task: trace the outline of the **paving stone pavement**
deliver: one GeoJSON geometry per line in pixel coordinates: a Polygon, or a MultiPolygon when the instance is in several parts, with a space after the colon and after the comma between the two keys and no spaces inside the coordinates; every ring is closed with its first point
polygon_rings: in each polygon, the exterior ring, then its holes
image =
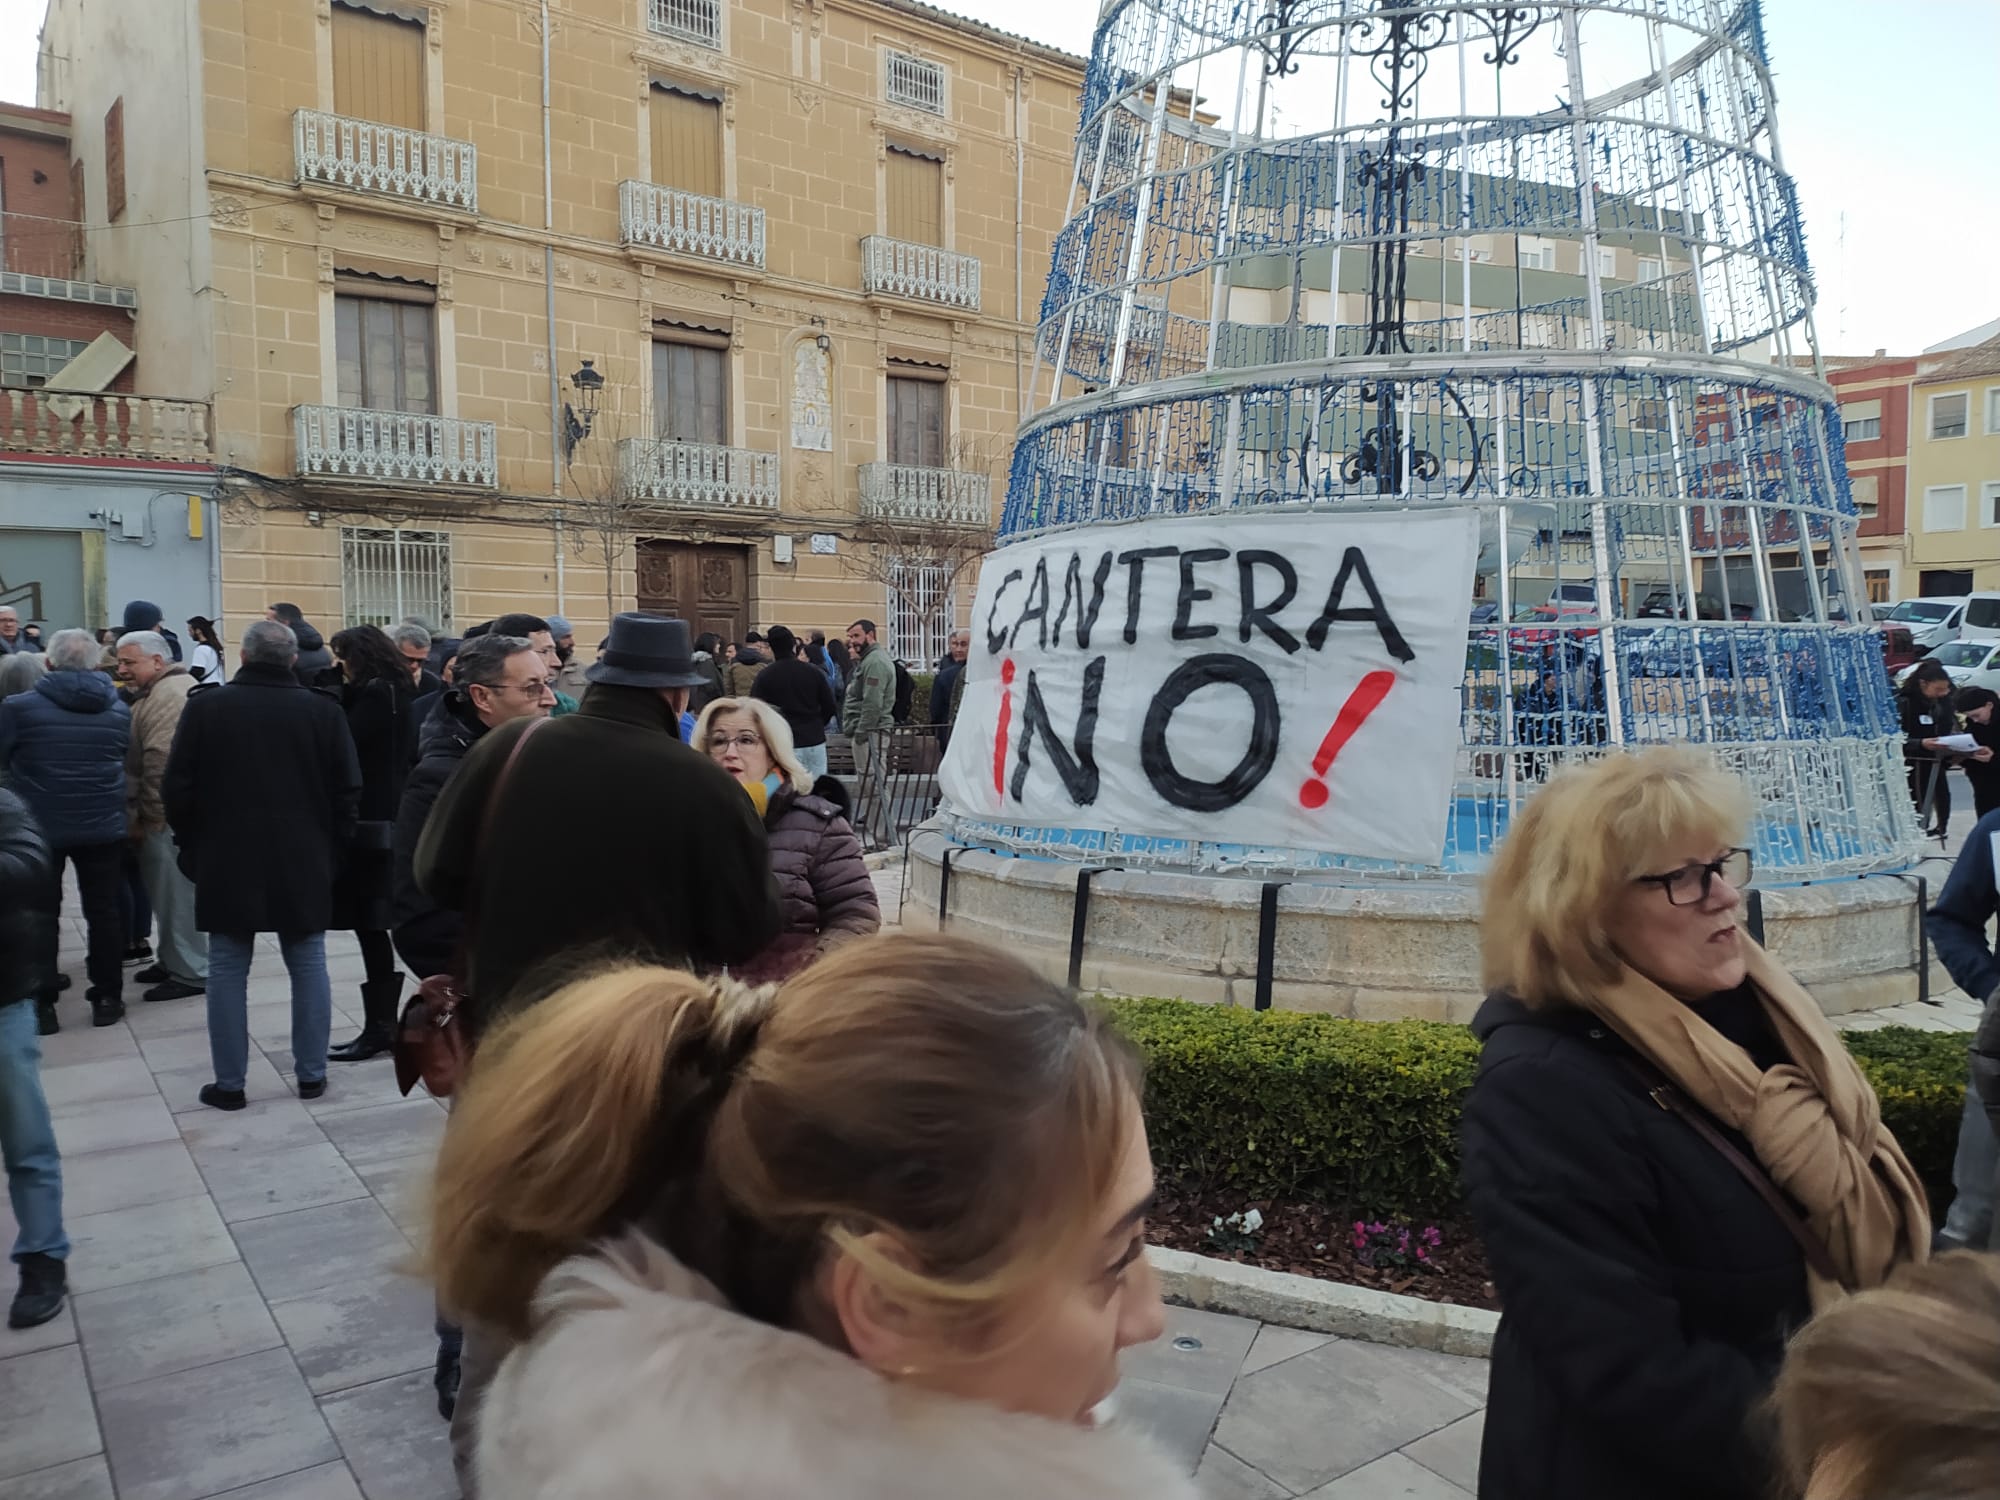
{"type": "MultiPolygon", "coordinates": [[[[446,1117],[436,1101],[398,1096],[387,1060],[331,1069],[327,1096],[304,1104],[291,1092],[287,982],[273,939],[261,938],[250,982],[248,1109],[228,1115],[199,1106],[195,1092],[209,1077],[203,1000],[143,1004],[127,970],[128,1020],[100,1031],[87,1024],[81,921],[67,915],[62,958],[75,983],[58,1007],[65,1029],[44,1041],[43,1077],[62,1154],[72,1300],[59,1319],[35,1331],[0,1331],[0,1500],[448,1500],[457,1493],[429,1382],[434,1352],[430,1291],[414,1274],[417,1201],[446,1117]]],[[[1129,1354],[1118,1419],[1151,1431],[1190,1467],[1210,1499],[1463,1500],[1474,1484],[1485,1362],[1328,1338],[1177,1308],[1162,1341],[1129,1354]]],[[[337,1041],[358,1030],[361,957],[350,935],[328,938],[337,1041]]],[[[15,1224],[0,1200],[0,1244],[11,1244],[15,1224]]]]}

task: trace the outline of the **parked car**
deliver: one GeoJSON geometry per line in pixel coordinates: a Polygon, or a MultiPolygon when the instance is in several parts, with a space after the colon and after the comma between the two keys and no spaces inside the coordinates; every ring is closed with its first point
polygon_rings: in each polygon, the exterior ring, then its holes
{"type": "Polygon", "coordinates": [[[1906,625],[1890,624],[1879,626],[1883,648],[1885,667],[1892,679],[1900,682],[1900,673],[1920,659],[1922,654],[1915,645],[1910,628],[1906,625]]]}
{"type": "Polygon", "coordinates": [[[2000,639],[2000,593],[1974,593],[1966,596],[1962,623],[1959,632],[1959,639],[1986,640],[2000,639]]]}
{"type": "MultiPolygon", "coordinates": [[[[1959,637],[1964,622],[1968,600],[1964,597],[1933,597],[1907,600],[1897,604],[1882,617],[1883,622],[1906,625],[1921,656],[1959,637]]],[[[1992,597],[2000,601],[2000,594],[1992,597]]]]}
{"type": "MultiPolygon", "coordinates": [[[[1944,645],[1931,652],[1929,658],[1943,666],[1955,688],[1979,686],[2000,692],[2000,640],[1977,640],[1961,639],[1944,645]]],[[[1893,679],[1899,687],[1917,664],[1913,662],[1892,672],[1893,679]]]]}

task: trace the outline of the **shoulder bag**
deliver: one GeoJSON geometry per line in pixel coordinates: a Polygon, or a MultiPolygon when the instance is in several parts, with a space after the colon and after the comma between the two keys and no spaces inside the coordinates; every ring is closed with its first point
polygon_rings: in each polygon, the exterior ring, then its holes
{"type": "MultiPolygon", "coordinates": [[[[399,1090],[407,1096],[419,1080],[434,1097],[449,1099],[460,1085],[471,1055],[472,1047],[459,1015],[468,998],[455,971],[425,978],[404,1008],[394,1040],[393,1053],[399,1090]]],[[[497,805],[527,742],[548,718],[533,719],[513,746],[483,810],[474,851],[475,868],[486,845],[497,805]]],[[[476,904],[469,896],[464,918],[467,937],[476,927],[476,904]]],[[[462,970],[466,940],[462,939],[454,971],[462,970]]]]}

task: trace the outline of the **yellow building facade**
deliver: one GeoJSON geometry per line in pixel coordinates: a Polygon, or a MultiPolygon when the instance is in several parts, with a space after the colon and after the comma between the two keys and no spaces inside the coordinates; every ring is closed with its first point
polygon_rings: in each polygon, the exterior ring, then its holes
{"type": "Polygon", "coordinates": [[[2000,590],[2000,338],[1971,348],[1922,361],[1911,389],[1908,532],[1909,566],[1917,575],[1910,593],[1939,594],[2000,590]]]}
{"type": "MultiPolygon", "coordinates": [[[[210,401],[223,504],[222,595],[230,633],[282,598],[324,626],[418,615],[459,627],[514,609],[567,614],[589,646],[615,608],[665,608],[733,638],[773,622],[838,631],[860,614],[884,620],[898,655],[935,656],[952,613],[935,602],[992,530],[1030,364],[1030,335],[1070,177],[1082,60],[901,0],[50,0],[42,102],[75,115],[94,279],[138,290],[142,366],[182,388],[155,393],[210,401]],[[100,126],[115,105],[123,117],[124,203],[105,200],[100,126]]],[[[958,574],[956,613],[970,605],[970,570],[958,574]]]]}

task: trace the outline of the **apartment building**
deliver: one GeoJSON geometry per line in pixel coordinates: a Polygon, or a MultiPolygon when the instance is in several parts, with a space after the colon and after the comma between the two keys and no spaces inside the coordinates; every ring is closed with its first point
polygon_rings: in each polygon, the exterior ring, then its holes
{"type": "Polygon", "coordinates": [[[1910,390],[1920,364],[1915,357],[1891,357],[1879,350],[1872,358],[1827,361],[1826,376],[1839,402],[1851,494],[1858,517],[1858,544],[1869,601],[1880,606],[1915,591],[1915,578],[1907,578],[1906,528],[1910,439],[1910,390]]]}
{"type": "Polygon", "coordinates": [[[1908,594],[1944,595],[2000,589],[2000,336],[1979,344],[1925,357],[1911,381],[1909,406],[1911,430],[1907,481],[1912,513],[1908,533],[1909,564],[1916,574],[1908,594]]]}
{"type": "Polygon", "coordinates": [[[591,640],[614,608],[665,609],[732,636],[773,621],[839,629],[858,614],[887,618],[896,650],[916,661],[941,649],[950,574],[989,536],[1027,374],[1030,331],[1071,169],[1082,60],[905,0],[49,0],[42,104],[71,113],[95,274],[137,293],[140,368],[175,371],[179,395],[211,403],[221,499],[221,609],[231,625],[286,597],[323,623],[393,620],[410,613],[461,626],[511,608],[565,612],[591,640]]]}

